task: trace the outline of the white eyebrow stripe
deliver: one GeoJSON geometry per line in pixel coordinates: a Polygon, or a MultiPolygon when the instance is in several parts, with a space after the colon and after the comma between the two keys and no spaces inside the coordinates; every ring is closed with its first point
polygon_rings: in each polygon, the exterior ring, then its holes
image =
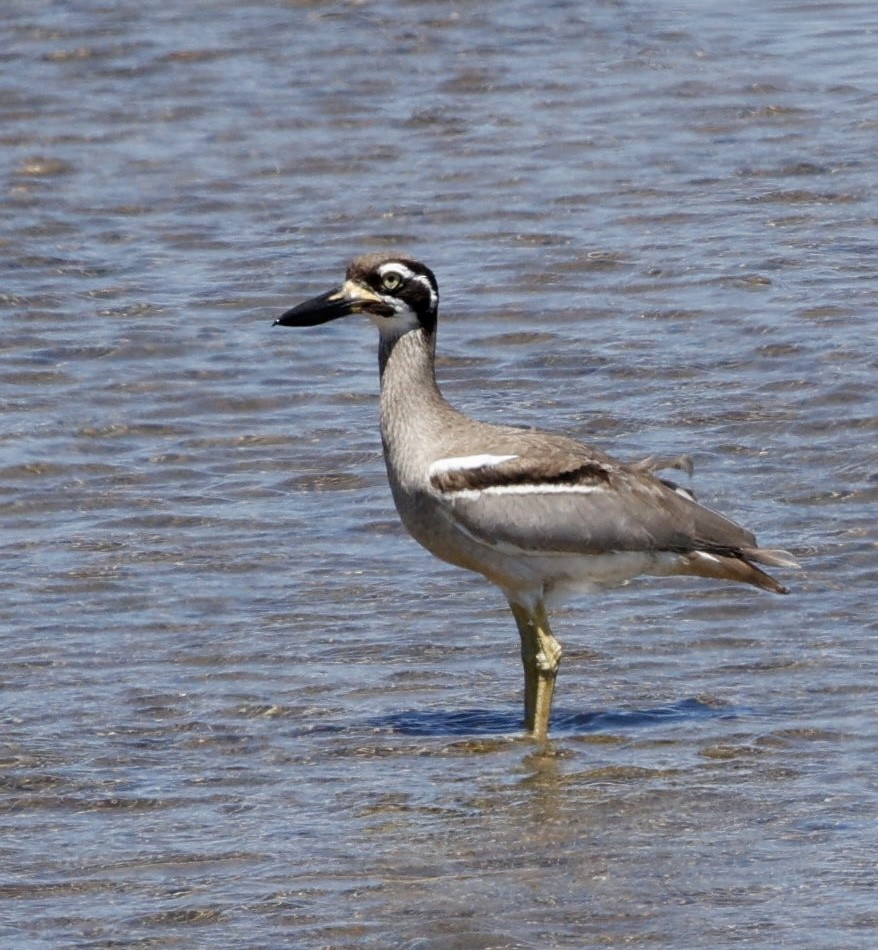
{"type": "Polygon", "coordinates": [[[609,489],[603,486],[575,485],[563,485],[535,482],[493,486],[477,489],[463,489],[444,492],[445,496],[464,499],[475,499],[481,496],[555,494],[587,495],[586,494],[606,493],[609,489]]]}
{"type": "Polygon", "coordinates": [[[517,455],[498,455],[483,454],[477,455],[445,458],[437,460],[428,467],[428,477],[432,478],[439,475],[454,471],[474,469],[499,465],[517,458],[517,455]]]}
{"type": "Polygon", "coordinates": [[[414,275],[411,279],[425,286],[429,292],[430,296],[431,306],[435,307],[438,303],[438,297],[428,278],[424,275],[414,275]]]}
{"type": "Polygon", "coordinates": [[[404,279],[410,279],[416,276],[412,270],[400,262],[388,262],[381,265],[378,269],[379,275],[383,277],[388,271],[393,271],[399,273],[404,279]]]}
{"type": "Polygon", "coordinates": [[[404,264],[398,261],[389,261],[379,266],[378,271],[379,276],[382,277],[388,272],[394,272],[399,274],[407,281],[414,281],[419,283],[427,289],[429,293],[431,306],[435,308],[438,304],[438,296],[429,279],[424,274],[417,274],[404,264]]]}

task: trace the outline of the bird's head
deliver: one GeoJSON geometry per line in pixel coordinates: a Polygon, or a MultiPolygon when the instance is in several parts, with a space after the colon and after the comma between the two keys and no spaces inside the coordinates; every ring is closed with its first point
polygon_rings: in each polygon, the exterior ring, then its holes
{"type": "Polygon", "coordinates": [[[299,327],[314,326],[353,314],[364,313],[377,325],[382,334],[399,335],[414,329],[422,329],[431,334],[435,329],[439,297],[436,279],[432,271],[423,264],[405,255],[369,254],[355,259],[347,269],[346,278],[341,287],[301,303],[283,314],[275,321],[275,325],[299,327]]]}

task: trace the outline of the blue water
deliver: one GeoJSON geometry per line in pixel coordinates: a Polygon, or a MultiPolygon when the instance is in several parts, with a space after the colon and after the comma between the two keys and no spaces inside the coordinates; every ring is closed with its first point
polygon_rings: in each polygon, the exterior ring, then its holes
{"type": "Polygon", "coordinates": [[[524,4],[211,2],[183,5],[15,0],[4,7],[0,151],[5,213],[0,220],[0,505],[0,716],[0,944],[26,950],[61,947],[580,948],[617,947],[872,949],[876,925],[876,447],[875,131],[878,125],[878,9],[866,2],[524,4]],[[518,638],[502,597],[482,580],[434,561],[402,533],[388,493],[377,431],[374,331],[351,320],[300,333],[270,326],[281,310],[336,283],[357,252],[403,246],[436,270],[442,293],[439,373],[446,395],[473,416],[570,432],[627,459],[690,452],[697,495],[802,559],[787,598],[690,579],[644,581],[557,612],[552,625],[565,646],[552,743],[542,750],[522,737],[518,638]]]}

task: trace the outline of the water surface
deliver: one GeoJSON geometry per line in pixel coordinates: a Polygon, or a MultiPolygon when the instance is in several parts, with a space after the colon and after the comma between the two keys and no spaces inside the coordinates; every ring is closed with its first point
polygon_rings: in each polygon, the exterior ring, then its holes
{"type": "Polygon", "coordinates": [[[11,947],[403,947],[412,950],[625,947],[874,947],[876,906],[876,361],[878,13],[870,2],[701,3],[205,2],[180,5],[13,0],[5,6],[0,135],[2,150],[0,433],[2,692],[0,942],[11,947]],[[518,637],[499,591],[430,558],[401,532],[385,483],[377,429],[374,331],[353,320],[298,334],[269,326],[283,308],[335,284],[353,254],[403,246],[437,271],[443,295],[440,376],[448,396],[474,416],[569,431],[626,458],[691,452],[698,495],[802,558],[790,598],[692,580],[647,580],[558,612],[554,628],[566,647],[552,743],[543,751],[521,737],[518,637]]]}

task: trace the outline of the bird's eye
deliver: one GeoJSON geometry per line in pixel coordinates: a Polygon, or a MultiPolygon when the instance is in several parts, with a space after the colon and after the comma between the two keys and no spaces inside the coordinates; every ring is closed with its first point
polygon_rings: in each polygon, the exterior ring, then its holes
{"type": "Polygon", "coordinates": [[[382,285],[384,289],[391,292],[399,289],[403,283],[403,278],[398,272],[390,271],[382,276],[382,285]]]}

